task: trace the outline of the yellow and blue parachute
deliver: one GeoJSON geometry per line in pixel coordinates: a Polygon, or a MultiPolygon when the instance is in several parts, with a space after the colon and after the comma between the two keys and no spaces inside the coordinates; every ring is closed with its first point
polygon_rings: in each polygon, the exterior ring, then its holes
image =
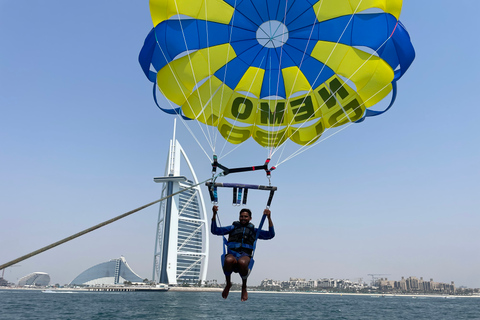
{"type": "Polygon", "coordinates": [[[236,144],[243,142],[251,137],[259,144],[266,147],[277,147],[289,139],[300,145],[308,145],[317,140],[326,129],[352,122],[361,122],[365,117],[383,113],[368,109],[387,97],[392,91],[390,107],[395,97],[395,84],[403,75],[413,61],[415,54],[409,35],[399,20],[402,4],[400,0],[150,0],[150,9],[154,27],[147,37],[140,53],[139,60],[145,75],[171,104],[171,108],[160,107],[163,111],[214,126],[227,141],[236,144]]]}

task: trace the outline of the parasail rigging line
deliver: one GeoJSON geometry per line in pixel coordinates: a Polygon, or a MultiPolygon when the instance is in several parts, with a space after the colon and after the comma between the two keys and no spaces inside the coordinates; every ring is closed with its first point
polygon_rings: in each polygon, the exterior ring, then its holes
{"type": "MultiPolygon", "coordinates": [[[[346,119],[347,118],[350,122],[350,124],[346,127],[348,127],[353,123],[348,115],[348,114],[342,106],[341,107],[341,108],[343,112],[343,116],[338,119],[331,127],[332,128],[326,128],[324,132],[326,132],[330,130],[335,127],[338,123],[346,119]]],[[[392,84],[388,82],[388,84],[381,88],[382,89],[377,90],[377,92],[356,107],[355,106],[351,112],[350,110],[350,113],[355,111],[363,106],[367,102],[377,95],[377,94],[381,92],[390,85],[392,84]]],[[[313,138],[308,142],[304,145],[300,147],[299,148],[299,149],[287,158],[291,159],[297,155],[292,155],[298,152],[303,153],[301,150],[305,148],[309,149],[311,147],[310,144],[318,137],[314,137],[316,138],[313,138]]],[[[372,53],[366,61],[356,69],[356,71],[352,74],[353,75],[346,80],[348,80],[365,65],[365,63],[371,59],[371,57],[375,55],[372,53]]],[[[343,83],[337,90],[332,93],[332,98],[333,96],[334,98],[338,91],[342,89],[344,85],[343,83]]],[[[384,41],[384,43],[374,52],[377,52],[381,47],[385,45],[388,40],[391,38],[389,37],[388,39],[384,41]]],[[[307,122],[305,122],[299,126],[295,132],[296,132],[307,122]]],[[[327,139],[323,139],[318,142],[326,141],[325,140],[327,139]]],[[[315,143],[311,146],[317,145],[319,143],[315,143]]],[[[320,107],[324,105],[325,105],[325,101],[320,107]]],[[[387,110],[391,107],[391,103],[390,105],[387,109],[387,110]]],[[[307,120],[311,118],[313,116],[310,116],[307,120]]],[[[287,160],[280,162],[282,163],[286,161],[287,160]]],[[[278,162],[276,166],[280,165],[279,164],[278,162]]],[[[343,128],[342,130],[339,131],[343,131],[343,128]]]]}
{"type": "MultiPolygon", "coordinates": [[[[203,147],[203,146],[198,140],[195,134],[194,135],[191,129],[186,122],[183,116],[178,112],[176,108],[173,108],[173,106],[172,102],[168,99],[166,99],[179,118],[192,136],[204,153],[207,157],[209,159],[210,157],[203,147]]],[[[181,87],[178,78],[173,69],[171,65],[169,64],[169,68],[174,78],[177,83],[178,87],[182,90],[182,94],[184,95],[186,101],[187,99],[185,93],[181,87]]],[[[158,43],[157,37],[155,32],[155,40],[157,44],[157,46],[165,59],[166,59],[166,56],[162,48],[158,43]]],[[[209,142],[209,141],[201,125],[197,122],[197,124],[200,129],[208,142],[209,142]]],[[[161,88],[157,86],[156,85],[156,83],[154,83],[154,90],[156,90],[156,86],[160,91],[160,93],[164,96],[165,96],[161,88]]],[[[213,147],[210,142],[210,146],[212,150],[214,148],[213,147]]]]}
{"type": "MultiPolygon", "coordinates": [[[[223,85],[226,81],[226,79],[228,67],[228,59],[230,54],[230,50],[231,46],[229,45],[228,47],[227,54],[225,58],[225,68],[222,83],[223,85]]],[[[230,26],[230,32],[228,44],[229,43],[230,45],[231,41],[233,32],[233,28],[235,19],[235,13],[234,11],[232,18],[232,20],[230,26]]],[[[224,95],[225,91],[225,86],[222,85],[222,87],[220,99],[220,106],[224,105],[223,104],[224,95]]],[[[234,9],[237,5],[237,0],[235,0],[234,3],[234,9]]],[[[221,151],[220,154],[222,153],[225,147],[225,143],[224,146],[221,151]]],[[[218,132],[218,128],[219,122],[217,122],[217,126],[216,127],[218,132]]],[[[217,132],[216,138],[218,136],[217,132]]]]}
{"type": "MultiPolygon", "coordinates": [[[[176,1],[174,1],[177,13],[181,31],[187,54],[189,56],[191,55],[190,54],[187,41],[186,40],[185,34],[182,22],[182,20],[180,17],[180,12],[178,8],[178,5],[176,1]]],[[[207,138],[212,149],[212,151],[214,151],[213,140],[208,129],[206,130],[208,134],[208,139],[202,127],[202,131],[204,134],[206,138],[207,138]]],[[[189,64],[193,77],[193,79],[194,83],[198,83],[196,77],[195,71],[193,67],[192,60],[193,59],[189,59],[189,64]]],[[[197,93],[199,101],[203,101],[202,100],[199,92],[197,88],[197,93]]],[[[184,95],[186,99],[186,103],[190,104],[187,97],[184,95]]],[[[205,123],[207,122],[205,117],[205,113],[203,113],[205,123]]],[[[201,127],[200,123],[198,125],[201,127]]]]}
{"type": "MultiPolygon", "coordinates": [[[[205,29],[207,48],[206,46],[207,52],[207,59],[208,69],[210,70],[211,68],[210,51],[208,25],[208,23],[205,23],[205,29]]],[[[212,125],[211,132],[211,136],[213,137],[212,142],[213,148],[212,152],[215,153],[215,151],[217,136],[216,132],[218,132],[218,130],[214,130],[217,128],[212,125]]],[[[207,102],[207,105],[210,104],[210,114],[213,114],[213,103],[211,103],[211,99],[213,98],[214,94],[213,95],[212,81],[208,81],[211,79],[207,80],[209,83],[210,101],[207,102]]],[[[205,18],[208,22],[208,9],[207,0],[204,0],[205,16],[205,18]]],[[[213,125],[213,121],[212,119],[212,123],[213,125]]]]}
{"type": "MultiPolygon", "coordinates": [[[[330,59],[332,55],[339,43],[341,39],[351,23],[354,16],[363,1],[364,0],[360,0],[358,4],[341,34],[340,35],[336,43],[330,52],[328,58],[323,64],[322,68],[315,79],[313,84],[310,87],[307,94],[311,93],[316,82],[319,78],[325,68],[326,64],[330,59]]],[[[307,44],[309,43],[315,26],[317,17],[320,12],[322,4],[323,4],[323,0],[322,1],[316,13],[315,19],[312,26],[307,44]]],[[[298,76],[300,72],[300,68],[303,63],[306,53],[308,46],[308,44],[305,48],[299,68],[297,70],[295,78],[293,83],[296,83],[298,76]]],[[[289,124],[287,124],[287,128],[284,133],[282,137],[279,141],[282,141],[283,137],[287,133],[288,129],[291,125],[295,116],[300,112],[300,107],[292,118],[289,124]]],[[[293,134],[297,132],[313,115],[311,115],[300,127],[295,130],[293,134]]],[[[282,145],[285,145],[285,141],[279,145],[275,146],[275,150],[282,145]]],[[[288,104],[290,100],[290,96],[287,100],[286,104],[288,104]]],[[[319,108],[325,104],[324,102],[319,108]]],[[[316,138],[312,138],[313,141],[316,138]]],[[[357,71],[360,69],[358,67],[357,71]]],[[[339,88],[337,91],[341,89],[339,88]]]]}
{"type": "MultiPolygon", "coordinates": [[[[283,163],[297,156],[313,147],[326,140],[349,127],[355,123],[351,122],[347,125],[343,126],[339,129],[330,135],[312,144],[310,144],[314,139],[310,140],[309,143],[308,143],[301,147],[290,155],[284,160],[276,164],[276,168],[277,167],[283,163]]],[[[377,94],[385,89],[389,84],[385,85],[382,89],[378,90],[376,94],[373,95],[358,107],[356,108],[360,108],[366,102],[377,94]]],[[[335,123],[337,123],[340,121],[345,119],[345,117],[344,117],[339,120],[335,123]]]]}
{"type": "Polygon", "coordinates": [[[160,199],[154,201],[132,210],[113,218],[86,229],[56,242],[34,251],[30,253],[8,262],[0,265],[0,270],[4,269],[24,260],[25,260],[55,247],[72,240],[88,233],[124,218],[137,212],[169,198],[176,195],[186,191],[192,189],[209,181],[214,179],[214,177],[205,180],[196,184],[178,191],[160,199]]]}
{"type": "MultiPolygon", "coordinates": [[[[323,0],[321,0],[320,4],[315,16],[306,45],[301,58],[293,83],[294,84],[285,104],[285,106],[288,105],[291,96],[293,92],[293,89],[297,81],[299,73],[305,57],[307,50],[309,42],[310,43],[314,28],[316,24],[317,18],[323,4],[323,0]]],[[[272,157],[279,145],[271,147],[269,157],[272,157]]],[[[287,4],[286,2],[285,7],[284,18],[283,20],[286,25],[287,4]]],[[[289,126],[288,124],[282,136],[278,141],[281,141],[285,135],[288,130],[289,126]]],[[[279,130],[276,131],[274,141],[278,139],[278,134],[279,130]]],[[[285,118],[285,113],[283,113],[282,118],[280,122],[281,124],[283,121],[284,116],[285,118]]],[[[283,47],[282,45],[281,53],[283,53],[283,47]]],[[[285,145],[283,142],[280,146],[285,145]]],[[[281,155],[284,154],[282,150],[281,155]]],[[[283,34],[282,37],[283,40],[283,34]]],[[[285,148],[282,149],[285,150],[285,148]]],[[[276,112],[275,115],[276,117],[276,112]]],[[[280,128],[280,123],[279,125],[280,128]]]]}
{"type": "MultiPolygon", "coordinates": [[[[375,54],[390,40],[393,35],[393,31],[392,34],[372,53],[370,55],[352,74],[347,80],[350,80],[375,54]]],[[[352,124],[352,121],[343,107],[344,106],[340,106],[343,112],[344,116],[337,120],[331,128],[327,128],[324,132],[328,131],[340,122],[347,118],[352,124]]],[[[389,83],[379,90],[369,98],[362,103],[358,106],[353,108],[353,109],[350,113],[360,108],[368,101],[374,97],[380,92],[390,85],[392,83],[389,83]]],[[[298,152],[303,153],[302,149],[307,148],[309,149],[310,143],[319,137],[315,137],[308,142],[287,158],[291,159],[294,154],[298,152]]],[[[339,88],[332,93],[332,97],[335,97],[338,91],[342,89],[346,83],[345,81],[339,88]]],[[[295,134],[299,129],[303,127],[306,122],[303,122],[294,132],[295,134]]],[[[285,162],[287,160],[280,162],[280,159],[276,166],[277,166],[281,163],[285,162]]],[[[311,118],[314,115],[311,115],[307,120],[311,118]]],[[[325,105],[325,101],[320,107],[325,105]]],[[[320,142],[325,140],[323,138],[320,142]]],[[[388,106],[391,107],[392,103],[388,106]]],[[[277,152],[275,150],[273,153],[277,152]]],[[[317,145],[318,143],[313,144],[317,145]]],[[[346,126],[349,127],[350,125],[346,126]]]]}
{"type": "MultiPolygon", "coordinates": [[[[223,144],[222,151],[221,149],[220,155],[222,154],[224,150],[227,145],[227,142],[230,137],[232,130],[231,130],[228,135],[223,144]]],[[[257,69],[253,80],[250,85],[249,90],[250,91],[253,85],[254,84],[260,69],[258,67],[257,69]]],[[[238,114],[235,119],[233,123],[234,126],[236,124],[240,114],[238,114]]],[[[245,97],[243,101],[244,104],[247,99],[247,97],[245,97]]],[[[262,64],[265,57],[263,57],[260,64],[262,64]]],[[[238,148],[240,145],[236,147],[238,148]]],[[[221,157],[223,157],[222,155],[221,157]]],[[[223,95],[223,92],[222,93],[223,95]]]]}

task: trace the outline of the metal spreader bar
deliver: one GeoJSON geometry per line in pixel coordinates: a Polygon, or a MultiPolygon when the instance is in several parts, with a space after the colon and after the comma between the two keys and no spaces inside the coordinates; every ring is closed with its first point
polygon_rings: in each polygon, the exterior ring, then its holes
{"type": "Polygon", "coordinates": [[[208,187],[210,198],[213,204],[218,204],[218,196],[217,189],[218,187],[231,188],[233,189],[233,205],[239,205],[241,204],[246,205],[247,201],[248,190],[251,189],[271,191],[267,203],[267,208],[270,207],[274,194],[278,187],[272,186],[256,185],[237,183],[216,183],[208,182],[204,184],[208,187]],[[243,200],[242,197],[242,192],[243,194],[243,200]]]}

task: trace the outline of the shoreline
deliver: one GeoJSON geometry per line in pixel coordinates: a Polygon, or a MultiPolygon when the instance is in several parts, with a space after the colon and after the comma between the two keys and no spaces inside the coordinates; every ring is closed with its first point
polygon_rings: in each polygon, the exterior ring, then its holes
{"type": "MultiPolygon", "coordinates": [[[[316,295],[325,295],[348,296],[369,296],[373,298],[389,298],[396,297],[419,298],[442,298],[446,299],[461,298],[480,298],[480,295],[452,295],[430,294],[413,294],[373,293],[361,293],[317,292],[280,291],[248,290],[249,294],[293,294],[316,295]]],[[[95,292],[88,288],[33,288],[11,287],[0,287],[0,291],[18,290],[65,292],[95,292]]],[[[179,292],[222,292],[224,288],[198,287],[170,287],[168,291],[179,292]]],[[[234,290],[230,292],[241,292],[238,290],[234,290]]],[[[127,289],[130,287],[124,287],[127,289]]],[[[129,290],[125,290],[126,293],[129,290]]]]}
{"type": "Polygon", "coordinates": [[[447,299],[458,298],[480,298],[480,295],[452,295],[430,294],[409,294],[377,293],[351,293],[329,292],[309,292],[287,291],[256,291],[252,290],[248,293],[259,293],[266,294],[264,293],[287,294],[294,294],[317,295],[325,295],[348,296],[369,296],[373,298],[398,297],[421,298],[443,298],[447,299]]]}

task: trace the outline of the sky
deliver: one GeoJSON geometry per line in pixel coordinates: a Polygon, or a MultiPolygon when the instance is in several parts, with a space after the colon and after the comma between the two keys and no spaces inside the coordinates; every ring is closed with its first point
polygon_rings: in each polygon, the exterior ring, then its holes
{"type": "MultiPolygon", "coordinates": [[[[273,173],[272,184],[278,187],[271,209],[276,232],[274,240],[258,242],[255,267],[250,277],[250,284],[257,285],[264,279],[287,280],[291,277],[310,279],[335,278],[370,281],[370,274],[382,274],[392,280],[412,276],[474,288],[480,287],[480,196],[480,131],[477,120],[480,116],[476,95],[479,73],[476,14],[480,9],[480,2],[474,0],[442,1],[405,1],[400,19],[409,32],[416,51],[416,60],[398,84],[398,96],[394,107],[383,115],[349,127],[282,165],[273,173]]],[[[163,176],[169,143],[173,130],[173,118],[158,110],[153,101],[151,84],[144,76],[137,59],[145,37],[152,27],[148,1],[110,0],[60,1],[0,0],[0,218],[0,265],[108,219],[160,198],[161,185],[153,183],[153,177],[163,176]]],[[[123,255],[140,276],[151,279],[158,204],[147,209],[6,269],[5,278],[12,282],[31,272],[49,272],[52,283],[67,284],[88,267],[123,255]]],[[[192,161],[199,180],[211,177],[210,161],[183,124],[178,122],[176,136],[192,161]]],[[[266,157],[265,151],[249,141],[221,160],[231,167],[262,164],[266,157]]],[[[224,280],[220,265],[221,237],[211,236],[207,280],[224,280]]],[[[249,205],[253,212],[253,222],[258,224],[267,194],[252,193],[249,205]]],[[[225,177],[223,182],[268,183],[263,173],[247,173],[237,177],[225,177]]],[[[223,221],[237,220],[238,208],[231,206],[229,193],[219,203],[223,221]]],[[[207,200],[207,212],[210,218],[210,205],[207,200]]]]}

